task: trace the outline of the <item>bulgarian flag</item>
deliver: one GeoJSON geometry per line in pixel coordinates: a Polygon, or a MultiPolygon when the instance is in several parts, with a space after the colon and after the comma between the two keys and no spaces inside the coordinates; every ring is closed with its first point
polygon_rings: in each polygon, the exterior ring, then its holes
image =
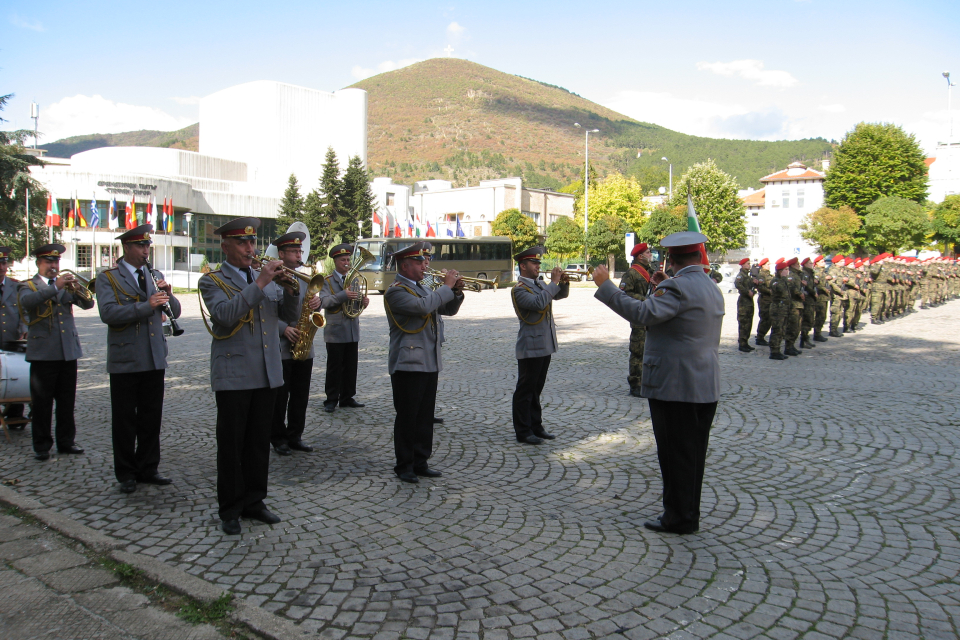
{"type": "MultiPolygon", "coordinates": [[[[687,201],[688,205],[687,220],[687,232],[693,232],[702,233],[700,227],[688,186],[687,201]]],[[[701,243],[700,245],[701,263],[706,267],[703,272],[710,273],[710,263],[705,249],[705,245],[701,243]]]]}
{"type": "Polygon", "coordinates": [[[59,208],[57,200],[50,194],[48,194],[47,211],[45,225],[48,227],[61,226],[61,220],[59,208]]]}
{"type": "Polygon", "coordinates": [[[125,228],[129,229],[133,229],[137,227],[137,223],[135,201],[135,196],[131,196],[131,200],[127,202],[125,210],[125,228]]]}
{"type": "Polygon", "coordinates": [[[76,219],[76,224],[82,228],[86,228],[88,225],[82,209],[80,206],[78,197],[75,195],[74,202],[74,208],[76,219]]]}

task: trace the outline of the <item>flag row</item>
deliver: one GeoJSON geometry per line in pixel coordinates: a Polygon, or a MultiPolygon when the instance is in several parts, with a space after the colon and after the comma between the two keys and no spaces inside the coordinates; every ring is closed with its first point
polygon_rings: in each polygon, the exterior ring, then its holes
{"type": "MultiPolygon", "coordinates": [[[[388,210],[384,210],[383,215],[375,209],[372,216],[372,221],[379,229],[379,235],[383,236],[404,237],[437,237],[440,232],[440,223],[422,222],[418,213],[413,217],[407,216],[403,223],[388,210]]],[[[446,236],[451,237],[465,237],[459,217],[456,218],[456,232],[451,228],[446,228],[446,236]]],[[[377,228],[373,232],[377,234],[377,228]]]]}
{"type": "MultiPolygon", "coordinates": [[[[162,209],[157,205],[156,198],[147,201],[145,209],[138,214],[134,196],[126,203],[122,215],[115,197],[109,201],[107,216],[107,229],[127,228],[132,229],[142,224],[153,224],[156,230],[171,233],[174,229],[174,208],[172,198],[164,198],[162,209]]],[[[61,216],[59,202],[52,194],[48,194],[47,208],[45,226],[50,227],[79,228],[100,228],[100,214],[96,199],[90,199],[86,213],[77,195],[68,200],[68,208],[65,216],[61,216]]]]}

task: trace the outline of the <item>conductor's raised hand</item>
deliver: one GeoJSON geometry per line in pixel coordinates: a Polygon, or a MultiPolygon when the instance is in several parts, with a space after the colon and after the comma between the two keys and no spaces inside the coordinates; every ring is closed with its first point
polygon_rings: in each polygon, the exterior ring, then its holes
{"type": "Polygon", "coordinates": [[[661,271],[656,271],[651,277],[651,281],[653,285],[658,285],[668,278],[665,272],[661,271]]]}
{"type": "Polygon", "coordinates": [[[607,267],[602,264],[594,269],[593,276],[594,283],[599,287],[605,282],[609,279],[609,271],[607,267]]]}

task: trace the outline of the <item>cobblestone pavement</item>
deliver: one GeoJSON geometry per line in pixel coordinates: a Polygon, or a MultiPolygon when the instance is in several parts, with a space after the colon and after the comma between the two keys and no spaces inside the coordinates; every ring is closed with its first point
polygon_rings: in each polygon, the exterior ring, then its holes
{"type": "Polygon", "coordinates": [[[120,495],[112,475],[107,377],[103,366],[105,329],[93,311],[77,314],[86,356],[81,362],[77,436],[87,454],[33,462],[28,434],[0,447],[0,471],[20,492],[192,574],[212,581],[327,638],[752,638],[956,638],[960,629],[960,510],[957,505],[960,402],[956,359],[960,344],[955,302],[828,342],[784,362],[770,361],[764,349],[745,355],[736,350],[735,298],[729,295],[721,351],[723,390],[708,457],[700,533],[684,537],[646,532],[641,522],[659,514],[660,480],[646,402],[627,395],[627,324],[595,300],[590,284],[555,304],[560,341],[544,394],[546,428],[559,438],[538,448],[515,444],[510,421],[510,399],[516,377],[514,343],[517,326],[506,291],[469,294],[460,315],[449,320],[438,408],[447,422],[437,429],[433,466],[445,477],[408,486],[393,477],[392,406],[387,370],[386,324],[379,296],[363,316],[358,399],[368,407],[323,413],[323,347],[319,342],[305,439],[319,447],[315,453],[271,458],[269,506],[285,520],[273,527],[245,521],[243,537],[225,537],[218,528],[215,497],[214,397],[209,388],[209,339],[198,317],[195,295],[184,298],[186,335],[170,340],[161,471],[176,478],[173,487],[140,486],[134,495],[120,495]]]}
{"type": "Polygon", "coordinates": [[[217,640],[225,637],[208,625],[192,626],[169,612],[149,604],[148,598],[118,584],[119,578],[84,554],[83,548],[42,526],[22,521],[18,516],[0,514],[0,595],[0,624],[3,640],[25,640],[39,638],[67,638],[113,640],[217,640]]]}

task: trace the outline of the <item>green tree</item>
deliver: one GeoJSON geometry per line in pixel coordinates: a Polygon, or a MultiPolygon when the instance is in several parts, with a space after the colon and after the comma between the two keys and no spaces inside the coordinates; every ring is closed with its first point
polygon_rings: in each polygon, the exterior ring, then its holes
{"type": "Polygon", "coordinates": [[[852,131],[848,132],[834,152],[832,165],[824,181],[825,205],[836,210],[845,205],[851,207],[861,216],[865,214],[868,206],[884,196],[895,196],[922,203],[927,195],[927,171],[925,156],[913,135],[905,133],[899,126],[887,123],[870,123],[860,122],[852,131]]]}
{"type": "Polygon", "coordinates": [[[350,232],[343,235],[347,242],[352,242],[356,239],[358,231],[358,222],[363,223],[362,237],[369,237],[372,232],[372,217],[374,201],[374,195],[371,188],[369,175],[360,157],[357,155],[349,158],[348,167],[342,179],[342,204],[344,215],[344,221],[349,220],[350,232]]]}
{"type": "Polygon", "coordinates": [[[288,184],[283,197],[277,219],[277,229],[286,229],[294,222],[304,220],[304,200],[300,193],[300,188],[295,175],[291,174],[288,180],[288,184]]]}
{"type": "Polygon", "coordinates": [[[616,256],[625,253],[625,234],[632,230],[627,222],[618,216],[608,214],[599,218],[588,227],[587,242],[588,252],[592,255],[606,256],[609,270],[613,273],[615,266],[616,256]]]}
{"type": "Polygon", "coordinates": [[[738,185],[735,179],[718,168],[712,159],[692,166],[675,185],[673,197],[668,203],[672,206],[687,206],[687,193],[691,195],[698,218],[702,233],[708,237],[707,250],[713,252],[723,254],[730,250],[742,248],[746,243],[745,207],[738,195],[738,185]]]}
{"type": "Polygon", "coordinates": [[[830,252],[852,253],[859,244],[858,234],[862,225],[862,220],[852,208],[844,205],[837,209],[823,207],[805,217],[800,226],[801,236],[808,241],[818,246],[820,251],[825,253],[830,252]]]}
{"type": "Polygon", "coordinates": [[[877,253],[884,252],[898,253],[902,250],[921,249],[926,243],[926,236],[930,228],[929,218],[921,205],[914,201],[896,196],[881,198],[867,207],[864,219],[864,230],[867,242],[877,253]]]}
{"type": "MultiPolygon", "coordinates": [[[[33,136],[33,132],[26,130],[0,131],[0,244],[11,247],[12,259],[21,260],[26,254],[26,223],[29,222],[30,247],[35,248],[46,243],[48,231],[44,225],[47,193],[43,186],[30,175],[29,167],[44,165],[39,159],[25,152],[25,139],[33,136]],[[30,200],[29,217],[26,208],[26,199],[28,191],[30,200]]],[[[0,96],[0,111],[4,110],[12,94],[0,96]]],[[[0,123],[7,121],[0,117],[0,123]]]]}
{"type": "Polygon", "coordinates": [[[323,211],[330,225],[329,234],[344,237],[352,237],[356,235],[355,222],[350,219],[350,213],[345,211],[343,196],[344,192],[344,186],[336,153],[332,147],[328,147],[320,179],[319,194],[323,211]]]}
{"type": "Polygon", "coordinates": [[[311,242],[311,256],[304,256],[304,261],[310,264],[315,264],[326,256],[326,249],[334,235],[331,231],[331,226],[325,212],[325,206],[318,190],[314,189],[304,199],[304,221],[310,234],[311,242]]]}
{"type": "MultiPolygon", "coordinates": [[[[626,178],[618,173],[614,173],[597,182],[591,182],[590,187],[589,209],[588,213],[590,220],[610,215],[616,216],[622,219],[632,228],[639,228],[645,223],[650,206],[644,202],[642,188],[635,178],[626,178]]],[[[575,214],[575,220],[582,228],[583,222],[583,210],[575,214]]]]}
{"type": "Polygon", "coordinates": [[[659,245],[660,240],[673,233],[687,230],[687,211],[685,206],[668,206],[664,204],[655,208],[647,220],[637,233],[637,237],[640,242],[645,242],[651,245],[659,245]]]}
{"type": "Polygon", "coordinates": [[[931,222],[932,238],[935,242],[945,244],[945,253],[956,255],[958,242],[960,244],[960,195],[949,195],[934,209],[931,222]]]}
{"type": "Polygon", "coordinates": [[[569,217],[561,216],[545,230],[547,234],[546,247],[548,252],[557,256],[561,261],[566,257],[582,254],[584,245],[582,226],[577,224],[569,217]]]}
{"type": "Polygon", "coordinates": [[[537,225],[532,219],[524,215],[519,209],[511,208],[500,212],[491,225],[492,236],[509,236],[513,242],[515,253],[535,245],[539,236],[537,225]]]}

